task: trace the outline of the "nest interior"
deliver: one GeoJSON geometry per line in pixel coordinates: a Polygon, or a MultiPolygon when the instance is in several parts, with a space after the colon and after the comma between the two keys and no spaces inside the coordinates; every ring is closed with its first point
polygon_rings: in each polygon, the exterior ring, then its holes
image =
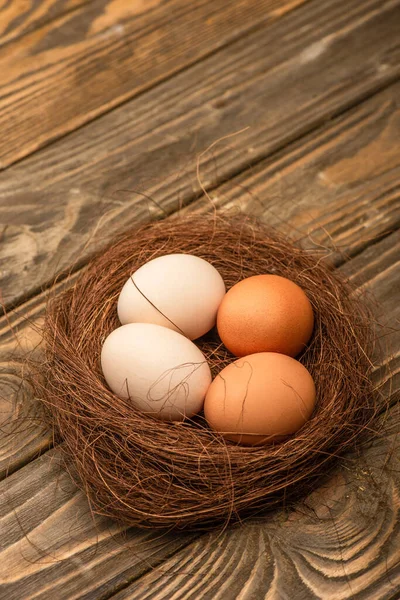
{"type": "MultiPolygon", "coordinates": [[[[369,425],[376,412],[375,395],[369,378],[373,338],[368,311],[348,286],[317,256],[294,245],[276,232],[247,217],[207,217],[203,215],[155,222],[127,232],[91,261],[74,286],[49,302],[44,327],[46,357],[35,380],[36,392],[41,399],[77,481],[87,494],[94,511],[135,526],[166,528],[207,528],[237,520],[278,503],[293,493],[297,496],[309,491],[331,460],[350,446],[369,425]],[[127,278],[144,263],[160,255],[179,252],[195,254],[207,260],[219,270],[228,288],[245,277],[265,273],[272,273],[288,277],[304,289],[313,305],[315,324],[312,340],[299,359],[313,375],[317,391],[317,405],[312,417],[297,434],[280,443],[256,447],[238,446],[212,432],[201,415],[180,423],[165,423],[144,415],[109,390],[102,375],[100,364],[101,347],[107,335],[119,325],[116,310],[118,296],[127,278]]],[[[235,359],[221,343],[214,330],[196,342],[208,359],[213,376],[235,359]]]]}

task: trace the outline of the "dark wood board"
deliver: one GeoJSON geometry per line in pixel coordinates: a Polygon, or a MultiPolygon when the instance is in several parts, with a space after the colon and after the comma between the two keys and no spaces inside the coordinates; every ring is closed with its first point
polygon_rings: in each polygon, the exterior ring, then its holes
{"type": "Polygon", "coordinates": [[[91,0],[14,0],[0,3],[0,46],[20,37],[50,22],[66,13],[73,11],[91,0]]]}
{"type": "Polygon", "coordinates": [[[35,597],[41,600],[99,599],[108,597],[131,579],[139,576],[180,548],[188,544],[194,538],[192,534],[179,535],[142,530],[129,530],[106,519],[93,516],[84,494],[78,491],[67,473],[61,466],[60,451],[52,450],[1,482],[0,487],[0,521],[1,525],[0,554],[2,558],[0,573],[0,597],[9,600],[20,600],[35,597]]]}
{"type": "MultiPolygon", "coordinates": [[[[361,598],[390,597],[400,590],[400,573],[398,566],[400,557],[399,530],[396,519],[400,506],[399,495],[400,473],[398,439],[400,416],[397,403],[384,417],[385,429],[373,443],[346,457],[327,480],[322,474],[321,486],[293,511],[282,510],[244,524],[240,527],[201,536],[197,539],[177,533],[164,536],[132,530],[122,534],[110,521],[92,518],[83,495],[77,491],[60,465],[59,450],[52,450],[0,483],[2,498],[0,515],[3,547],[1,554],[3,594],[10,599],[18,599],[32,589],[38,599],[108,598],[115,592],[117,598],[237,598],[357,598],[361,598]]],[[[385,326],[393,326],[400,318],[400,307],[389,290],[400,274],[400,233],[396,232],[365,251],[340,268],[355,284],[373,295],[390,318],[385,326]]],[[[391,380],[392,395],[400,391],[400,380],[397,376],[391,380]]],[[[398,328],[391,336],[397,347],[400,340],[398,328]]],[[[383,354],[380,362],[389,363],[390,355],[383,354]]],[[[377,362],[377,368],[386,381],[387,375],[377,362]]]]}
{"type": "Polygon", "coordinates": [[[338,264],[355,254],[400,225],[400,84],[396,83],[310,134],[305,136],[210,192],[209,198],[201,198],[186,209],[191,212],[210,211],[211,206],[228,214],[239,210],[257,217],[290,236],[293,240],[316,250],[326,248],[332,252],[331,261],[338,264]]]}
{"type": "Polygon", "coordinates": [[[54,139],[73,130],[125,101],[232,41],[266,20],[277,18],[305,0],[288,0],[280,3],[275,0],[237,0],[229,4],[224,0],[205,0],[189,4],[184,0],[149,0],[144,1],[99,0],[85,4],[76,10],[68,12],[58,18],[0,49],[0,125],[2,132],[0,143],[0,168],[4,168],[54,139]]]}
{"type": "Polygon", "coordinates": [[[201,179],[207,188],[214,187],[276,152],[308,131],[315,129],[400,75],[398,24],[400,17],[400,2],[354,2],[319,0],[307,3],[277,21],[255,31],[132,101],[0,174],[1,219],[3,226],[0,259],[3,263],[0,282],[3,300],[8,305],[24,300],[50,281],[56,272],[82,261],[123,227],[171,212],[199,197],[201,189],[196,179],[196,156],[221,137],[250,127],[234,138],[223,140],[201,157],[201,179]]]}
{"type": "Polygon", "coordinates": [[[42,335],[41,331],[46,303],[49,298],[49,294],[54,295],[60,292],[73,282],[73,276],[54,286],[51,291],[37,295],[17,309],[0,317],[0,480],[16,470],[52,446],[53,441],[52,434],[45,422],[40,402],[34,395],[29,381],[33,364],[39,364],[43,356],[42,335]]]}
{"type": "MultiPolygon", "coordinates": [[[[389,234],[393,228],[398,227],[400,215],[399,189],[400,175],[400,158],[398,152],[398,140],[400,136],[400,84],[395,84],[290,146],[270,159],[217,189],[212,194],[217,205],[223,207],[225,202],[228,212],[239,207],[246,213],[252,213],[316,251],[328,253],[329,260],[340,262],[359,251],[378,237],[389,234]],[[333,178],[334,174],[341,178],[337,183],[333,178]]],[[[36,346],[40,338],[38,331],[47,298],[47,291],[30,300],[0,319],[0,385],[2,390],[3,426],[0,438],[0,477],[17,469],[51,444],[51,433],[43,429],[38,406],[23,380],[23,372],[28,350],[36,346]]],[[[77,232],[74,225],[75,219],[82,228],[96,206],[89,203],[81,220],[74,212],[66,214],[63,236],[58,255],[67,247],[76,251],[77,232]]],[[[43,252],[38,253],[43,267],[38,271],[44,276],[48,275],[49,264],[54,258],[51,254],[52,246],[38,221],[37,241],[44,235],[43,252]],[[46,240],[48,251],[44,253],[46,240]]],[[[209,210],[209,202],[202,200],[189,205],[187,210],[209,210]]],[[[24,235],[20,245],[13,248],[16,257],[29,252],[24,235]]],[[[135,204],[131,217],[139,220],[143,215],[135,204]]],[[[100,245],[104,240],[100,237],[94,243],[100,245]]],[[[49,235],[54,237],[55,231],[51,229],[49,235]]],[[[35,212],[39,220],[41,212],[35,212]]]]}
{"type": "MultiPolygon", "coordinates": [[[[344,457],[327,479],[321,472],[321,486],[292,510],[281,510],[217,534],[212,533],[197,540],[113,597],[116,600],[175,599],[193,600],[200,597],[206,600],[295,599],[375,600],[397,598],[400,594],[400,531],[398,523],[400,500],[400,356],[391,356],[386,345],[380,361],[376,359],[376,368],[385,382],[389,378],[383,374],[382,365],[390,366],[392,372],[390,377],[393,406],[381,419],[381,429],[373,442],[344,457]]],[[[385,316],[384,330],[397,350],[400,344],[400,319],[399,294],[393,294],[393,287],[400,279],[400,232],[396,232],[363,252],[340,269],[357,286],[373,294],[380,307],[381,316],[385,316]]]]}

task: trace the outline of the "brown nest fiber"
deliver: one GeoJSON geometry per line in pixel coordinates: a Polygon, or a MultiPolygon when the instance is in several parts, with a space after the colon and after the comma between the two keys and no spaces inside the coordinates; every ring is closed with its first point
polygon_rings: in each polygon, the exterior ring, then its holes
{"type": "MultiPolygon", "coordinates": [[[[41,370],[40,393],[51,417],[56,432],[95,511],[133,525],[145,527],[207,527],[236,520],[279,502],[290,493],[303,494],[325,472],[328,461],[343,452],[370,423],[375,413],[374,395],[369,378],[371,364],[368,358],[372,336],[367,312],[345,284],[320,260],[306,251],[294,246],[281,236],[248,218],[229,218],[197,216],[153,223],[128,232],[93,260],[74,286],[49,303],[44,329],[47,351],[46,360],[41,370]],[[209,430],[202,416],[180,423],[165,423],[144,415],[133,408],[128,401],[119,399],[106,386],[100,367],[100,351],[106,336],[119,325],[116,312],[117,298],[124,283],[135,270],[150,259],[169,253],[191,253],[206,259],[219,270],[228,288],[243,278],[257,274],[274,273],[290,278],[306,291],[315,312],[315,328],[311,342],[300,359],[313,375],[317,391],[317,407],[311,420],[295,435],[283,443],[261,447],[242,447],[226,441],[209,430]]],[[[214,376],[234,358],[223,346],[214,330],[196,342],[207,357],[214,376]]]]}

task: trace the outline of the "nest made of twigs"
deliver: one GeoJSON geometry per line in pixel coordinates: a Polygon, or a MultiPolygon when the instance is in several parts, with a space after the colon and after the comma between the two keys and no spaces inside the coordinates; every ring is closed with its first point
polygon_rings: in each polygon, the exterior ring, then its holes
{"type": "MultiPolygon", "coordinates": [[[[294,490],[297,495],[306,492],[334,457],[345,450],[370,423],[375,413],[375,400],[369,376],[372,336],[368,312],[346,284],[317,256],[292,244],[280,235],[251,219],[197,216],[152,223],[130,231],[93,259],[73,287],[49,302],[44,328],[47,358],[41,367],[38,390],[64,449],[95,511],[133,525],[147,527],[207,527],[236,520],[277,503],[294,490]],[[296,434],[284,442],[256,447],[247,447],[228,442],[210,430],[201,415],[180,423],[166,423],[142,414],[127,401],[120,399],[108,389],[100,368],[100,351],[106,336],[119,325],[116,310],[117,298],[127,278],[146,261],[167,253],[191,253],[207,260],[219,270],[228,288],[243,278],[257,274],[272,273],[288,277],[305,290],[312,304],[315,317],[315,329],[308,347],[299,358],[312,374],[317,388],[317,405],[311,420],[296,434]]],[[[196,342],[207,358],[214,376],[227,364],[235,359],[221,343],[216,332],[212,331],[196,342]]]]}

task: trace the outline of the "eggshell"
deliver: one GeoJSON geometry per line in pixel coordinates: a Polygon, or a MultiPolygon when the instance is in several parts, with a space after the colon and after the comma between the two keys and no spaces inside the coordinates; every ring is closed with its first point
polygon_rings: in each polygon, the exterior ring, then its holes
{"type": "Polygon", "coordinates": [[[214,380],[207,393],[204,405],[205,417],[211,428],[223,435],[226,439],[248,445],[259,445],[280,441],[298,430],[310,417],[314,409],[316,392],[313,380],[309,372],[301,363],[286,355],[275,353],[257,353],[240,359],[225,367],[214,380]]]}
{"type": "Polygon", "coordinates": [[[158,324],[183,334],[190,339],[195,339],[203,335],[215,325],[217,311],[226,290],[222,277],[212,265],[199,257],[187,254],[169,254],[152,260],[138,269],[125,284],[120,294],[117,307],[119,319],[122,324],[140,322],[158,324]]]}
{"type": "Polygon", "coordinates": [[[247,278],[234,285],[226,294],[222,301],[218,311],[217,320],[217,327],[220,338],[227,348],[237,357],[260,352],[276,352],[295,356],[305,347],[311,336],[313,329],[314,319],[312,307],[309,300],[303,290],[291,280],[275,275],[267,274],[247,278]]]}
{"type": "Polygon", "coordinates": [[[179,333],[158,325],[143,323],[135,323],[122,326],[113,331],[105,340],[101,354],[101,366],[107,384],[115,394],[124,399],[129,398],[136,408],[161,420],[176,421],[192,416],[202,409],[205,395],[211,382],[211,373],[205,357],[195,344],[179,333]]]}

